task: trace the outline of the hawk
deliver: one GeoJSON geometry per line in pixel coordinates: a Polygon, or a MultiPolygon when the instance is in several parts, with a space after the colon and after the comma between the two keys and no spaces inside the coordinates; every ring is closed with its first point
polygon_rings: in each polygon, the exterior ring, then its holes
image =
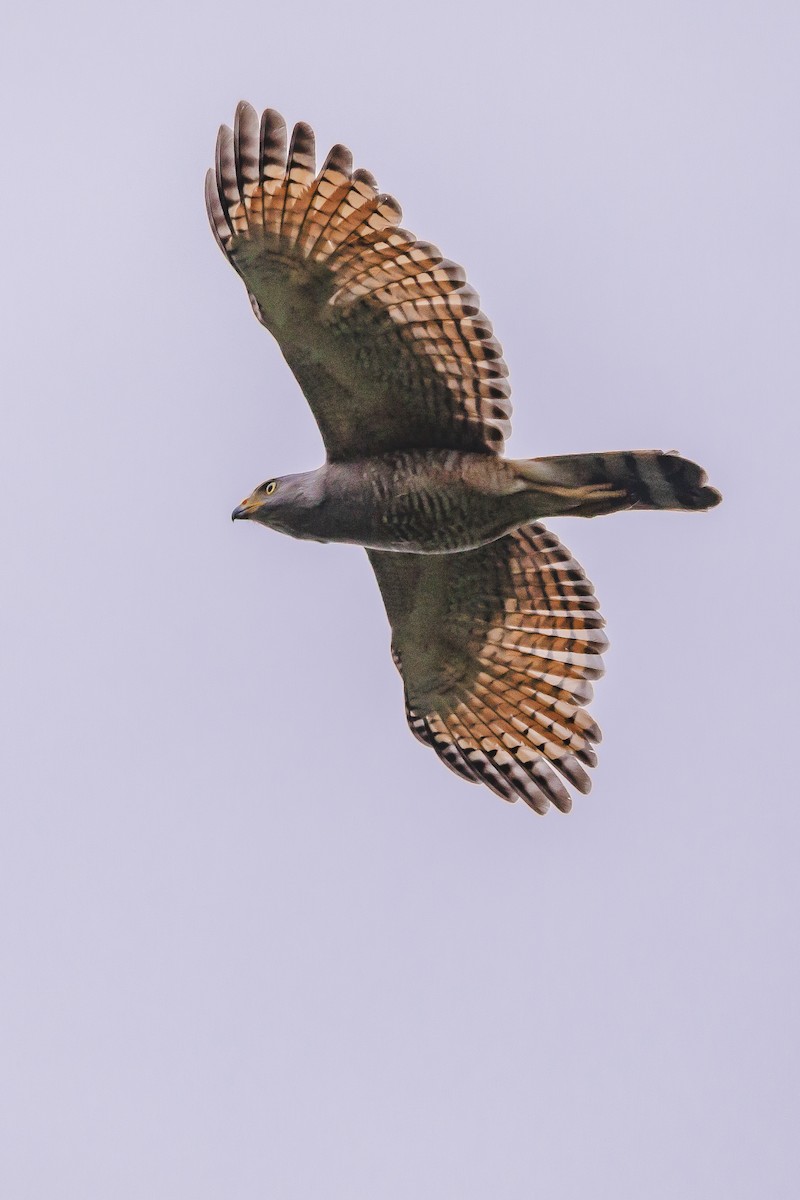
{"type": "Polygon", "coordinates": [[[259,116],[249,104],[238,105],[233,130],[222,126],[206,184],[207,209],[216,241],[245,284],[256,317],[273,334],[318,423],[326,451],[325,465],[311,472],[269,479],[233,511],[233,519],[249,519],[299,538],[365,546],[392,626],[392,655],[404,683],[407,721],[413,734],[463,779],[483,784],[508,802],[521,798],[536,812],[572,807],[566,782],[587,793],[600,730],[586,711],[607,643],[593,588],[578,563],[539,519],[557,515],[589,517],[630,509],[706,510],[721,500],[699,466],[673,453],[634,451],[509,460],[501,453],[510,429],[510,388],[500,345],[460,267],[400,226],[401,210],[343,145],[335,144],[317,173],[313,129],[296,123],[288,147],[284,119],[271,108],[259,116]]]}

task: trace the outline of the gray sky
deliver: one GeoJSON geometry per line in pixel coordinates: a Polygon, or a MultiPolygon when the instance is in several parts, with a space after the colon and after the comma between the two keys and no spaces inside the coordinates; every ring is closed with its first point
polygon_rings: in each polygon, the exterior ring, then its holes
{"type": "Polygon", "coordinates": [[[457,1197],[462,1200],[787,1198],[797,1195],[797,775],[794,761],[798,355],[798,8],[794,3],[606,2],[275,5],[242,3],[16,5],[4,18],[3,301],[10,348],[3,374],[4,671],[0,904],[0,1193],[14,1200],[163,1200],[457,1197]],[[613,645],[593,710],[606,735],[592,795],[544,820],[459,781],[409,736],[379,593],[360,550],[298,543],[256,527],[230,526],[229,511],[262,478],[318,465],[322,443],[297,387],[207,230],[201,187],[217,129],[242,97],[314,123],[321,151],[341,139],[403,204],[406,225],[464,264],[505,347],[515,396],[514,455],[638,447],[677,448],[704,464],[726,502],[709,515],[640,514],[554,525],[596,583],[613,645]]]}

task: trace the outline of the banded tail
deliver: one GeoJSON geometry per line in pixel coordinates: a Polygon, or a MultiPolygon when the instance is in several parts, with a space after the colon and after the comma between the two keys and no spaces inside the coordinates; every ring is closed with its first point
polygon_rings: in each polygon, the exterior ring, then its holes
{"type": "Polygon", "coordinates": [[[706,484],[707,474],[695,463],[674,452],[650,451],[630,451],[556,456],[525,460],[514,460],[513,465],[530,490],[552,499],[553,506],[548,515],[597,516],[628,509],[707,510],[721,503],[721,493],[706,484]]]}

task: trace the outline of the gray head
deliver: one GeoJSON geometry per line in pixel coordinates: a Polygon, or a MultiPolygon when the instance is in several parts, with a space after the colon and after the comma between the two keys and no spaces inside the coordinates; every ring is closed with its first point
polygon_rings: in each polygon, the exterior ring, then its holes
{"type": "Polygon", "coordinates": [[[303,536],[308,527],[308,521],[323,500],[323,486],[322,475],[324,468],[320,470],[270,479],[259,485],[232,513],[232,520],[251,520],[295,536],[303,536]]]}

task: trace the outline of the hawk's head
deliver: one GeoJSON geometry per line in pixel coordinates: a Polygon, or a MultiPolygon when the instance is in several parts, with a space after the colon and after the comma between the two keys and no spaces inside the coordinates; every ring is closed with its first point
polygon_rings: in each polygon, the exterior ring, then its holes
{"type": "Polygon", "coordinates": [[[233,510],[232,520],[251,520],[296,536],[303,536],[306,531],[309,515],[321,504],[323,487],[320,470],[267,480],[261,484],[239,505],[233,510]]]}

